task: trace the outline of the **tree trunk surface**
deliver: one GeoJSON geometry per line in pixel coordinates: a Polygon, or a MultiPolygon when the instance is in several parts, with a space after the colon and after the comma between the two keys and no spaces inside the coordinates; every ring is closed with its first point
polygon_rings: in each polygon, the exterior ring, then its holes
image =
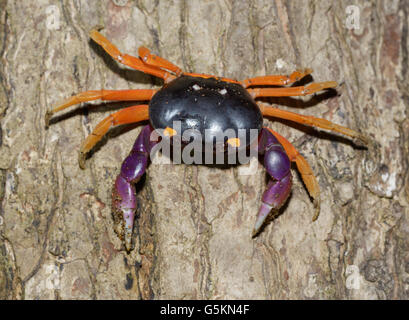
{"type": "Polygon", "coordinates": [[[405,299],[409,298],[409,187],[408,160],[409,156],[408,1],[354,1],[352,7],[345,1],[287,1],[283,0],[231,1],[100,1],[60,0],[22,1],[0,0],[0,99],[1,141],[0,166],[0,299],[405,299]],[[313,81],[338,81],[337,90],[300,98],[275,98],[262,101],[283,109],[326,119],[359,131],[371,138],[367,148],[359,148],[347,137],[276,119],[264,119],[264,125],[272,128],[291,141],[312,167],[321,188],[321,215],[313,223],[314,206],[294,165],[292,193],[286,204],[256,238],[251,233],[267,181],[266,171],[260,163],[252,175],[240,175],[239,166],[224,168],[199,165],[151,164],[138,194],[138,218],[134,232],[135,248],[128,255],[115,232],[111,212],[111,191],[114,180],[142,125],[114,128],[88,158],[85,171],[79,168],[77,158],[81,142],[105,116],[133,103],[110,103],[92,102],[71,108],[55,117],[47,131],[44,125],[45,112],[64,98],[85,90],[110,89],[160,88],[162,81],[118,64],[89,39],[88,32],[97,24],[105,27],[100,31],[125,53],[136,55],[138,46],[145,46],[187,71],[240,79],[269,74],[289,74],[296,69],[313,68],[313,81]]]}

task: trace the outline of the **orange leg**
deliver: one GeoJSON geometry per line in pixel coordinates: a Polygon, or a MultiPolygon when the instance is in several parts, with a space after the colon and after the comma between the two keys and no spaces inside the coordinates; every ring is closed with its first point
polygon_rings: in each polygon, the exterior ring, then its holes
{"type": "Polygon", "coordinates": [[[302,96],[309,95],[328,88],[333,88],[337,86],[337,82],[331,81],[326,81],[328,82],[313,83],[307,86],[290,87],[280,88],[259,88],[247,89],[253,98],[262,97],[272,97],[295,96],[302,96]]]}
{"type": "Polygon", "coordinates": [[[155,66],[150,65],[145,63],[140,59],[120,52],[117,47],[107,40],[107,39],[95,29],[90,32],[90,37],[97,43],[102,46],[107,53],[113,58],[119,62],[132,68],[164,79],[165,83],[169,82],[175,78],[175,76],[155,66]]]}
{"type": "Polygon", "coordinates": [[[283,147],[288,156],[291,161],[296,163],[297,168],[301,175],[303,181],[310,195],[313,199],[316,211],[312,220],[314,221],[318,218],[320,210],[320,192],[319,185],[310,166],[304,157],[300,155],[293,145],[287,140],[276,132],[271,129],[267,128],[277,139],[283,147]]]}
{"type": "Polygon", "coordinates": [[[86,153],[90,151],[97,142],[100,141],[110,128],[114,126],[119,125],[139,122],[149,119],[148,105],[136,105],[121,110],[108,116],[99,123],[97,125],[92,132],[84,141],[81,146],[79,156],[79,165],[83,170],[85,167],[85,161],[86,153]]]}
{"type": "Polygon", "coordinates": [[[181,69],[165,59],[150,53],[150,50],[144,47],[140,47],[138,50],[139,55],[143,62],[151,66],[154,66],[172,71],[173,72],[178,76],[182,73],[181,69]]]}
{"type": "Polygon", "coordinates": [[[213,78],[218,80],[227,82],[231,83],[235,83],[239,84],[241,83],[237,81],[229,78],[218,77],[213,75],[204,74],[196,73],[188,73],[184,72],[183,75],[195,77],[209,79],[209,78],[213,78]]]}
{"type": "Polygon", "coordinates": [[[343,134],[359,140],[365,144],[368,144],[368,139],[361,134],[353,130],[346,127],[341,126],[324,119],[311,116],[302,115],[295,113],[283,110],[276,108],[264,106],[263,104],[259,104],[263,116],[270,116],[282,119],[288,120],[307,125],[314,126],[343,134]]]}
{"type": "Polygon", "coordinates": [[[276,85],[278,86],[291,84],[301,79],[307,75],[313,72],[312,69],[306,69],[304,70],[298,70],[294,72],[289,76],[283,75],[275,75],[263,76],[247,79],[240,82],[246,89],[251,86],[264,85],[276,85]]]}
{"type": "Polygon", "coordinates": [[[73,105],[78,104],[82,102],[86,102],[101,99],[101,100],[122,101],[141,101],[150,100],[157,90],[149,89],[138,89],[134,90],[93,90],[80,93],[65,100],[51,110],[47,111],[45,118],[46,126],[48,128],[49,121],[53,114],[57,112],[65,109],[73,105]]]}

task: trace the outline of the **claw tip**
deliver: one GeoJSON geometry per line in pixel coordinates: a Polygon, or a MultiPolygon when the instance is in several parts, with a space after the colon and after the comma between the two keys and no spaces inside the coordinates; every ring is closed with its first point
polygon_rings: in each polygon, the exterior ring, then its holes
{"type": "Polygon", "coordinates": [[[253,230],[252,234],[252,238],[254,238],[260,231],[260,230],[264,223],[267,217],[270,213],[273,207],[263,202],[262,202],[253,230]]]}
{"type": "Polygon", "coordinates": [[[357,143],[366,146],[368,145],[370,140],[369,139],[369,138],[364,135],[360,134],[357,139],[358,140],[357,143]]]}

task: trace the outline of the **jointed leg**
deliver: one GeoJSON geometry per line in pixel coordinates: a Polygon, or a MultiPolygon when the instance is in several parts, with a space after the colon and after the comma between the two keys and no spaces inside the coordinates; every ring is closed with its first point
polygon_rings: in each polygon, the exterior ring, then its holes
{"type": "Polygon", "coordinates": [[[331,81],[326,81],[328,82],[313,83],[307,86],[290,87],[278,88],[257,88],[247,89],[247,90],[253,98],[264,97],[272,97],[295,96],[302,96],[309,95],[328,88],[333,88],[337,86],[337,82],[331,81]]]}
{"type": "Polygon", "coordinates": [[[86,153],[90,151],[95,144],[100,141],[110,128],[117,125],[125,124],[134,123],[150,119],[149,118],[148,109],[148,105],[136,105],[120,110],[115,113],[110,115],[104,119],[96,126],[92,132],[84,141],[80,149],[79,158],[79,164],[82,169],[85,167],[85,159],[86,153]]]}
{"type": "Polygon", "coordinates": [[[101,99],[101,100],[122,101],[145,101],[150,100],[157,90],[149,89],[136,89],[134,90],[93,90],[80,93],[67,99],[61,103],[51,110],[47,111],[45,118],[46,126],[48,128],[49,121],[52,115],[73,105],[78,104],[82,102],[86,102],[101,99]]]}
{"type": "Polygon", "coordinates": [[[138,182],[145,172],[148,164],[149,156],[151,150],[155,143],[150,141],[150,135],[154,129],[150,125],[146,125],[142,130],[135,142],[131,151],[127,158],[123,161],[120,173],[117,177],[112,194],[112,205],[115,228],[118,235],[124,241],[126,250],[129,252],[131,250],[132,240],[132,234],[135,216],[136,206],[136,194],[134,184],[138,182]]]}
{"type": "Polygon", "coordinates": [[[302,157],[292,144],[287,140],[276,132],[271,129],[267,128],[277,139],[284,148],[286,153],[289,157],[290,161],[295,162],[298,170],[300,173],[303,181],[310,195],[314,201],[314,206],[316,207],[316,211],[314,215],[313,220],[314,221],[318,218],[320,210],[320,192],[319,185],[310,166],[303,156],[302,157]]]}
{"type": "Polygon", "coordinates": [[[301,79],[312,72],[312,69],[306,69],[304,70],[298,70],[294,72],[289,76],[283,75],[273,75],[263,76],[247,79],[240,82],[246,89],[251,86],[262,85],[278,85],[276,86],[288,85],[300,80],[301,79]]]}
{"type": "Polygon", "coordinates": [[[272,133],[265,128],[262,128],[259,139],[259,153],[264,154],[264,165],[269,175],[273,178],[269,183],[262,197],[262,202],[256,221],[253,232],[253,237],[258,233],[266,218],[272,209],[279,209],[285,202],[291,192],[292,178],[290,170],[290,161],[281,144],[272,133]]]}
{"type": "Polygon", "coordinates": [[[282,119],[288,120],[307,125],[314,126],[343,134],[359,140],[365,144],[369,143],[368,142],[367,138],[361,134],[353,130],[346,127],[341,126],[324,119],[311,116],[302,115],[295,113],[283,110],[276,108],[266,106],[262,104],[258,104],[263,115],[264,116],[270,116],[282,119]]]}
{"type": "Polygon", "coordinates": [[[172,71],[173,72],[178,76],[182,73],[182,70],[167,60],[155,55],[151,54],[149,49],[143,47],[138,48],[138,53],[143,62],[149,65],[154,66],[172,71]]]}
{"type": "Polygon", "coordinates": [[[159,68],[145,63],[140,59],[120,52],[117,47],[110,42],[95,29],[90,32],[90,37],[97,43],[102,46],[107,53],[113,58],[119,62],[132,68],[161,78],[166,82],[173,80],[175,76],[159,68]]]}

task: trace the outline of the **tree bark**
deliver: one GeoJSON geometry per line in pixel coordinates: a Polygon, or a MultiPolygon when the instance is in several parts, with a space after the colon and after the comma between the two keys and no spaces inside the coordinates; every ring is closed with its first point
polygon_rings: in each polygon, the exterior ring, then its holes
{"type": "Polygon", "coordinates": [[[409,299],[409,187],[408,160],[409,156],[408,1],[355,1],[352,7],[343,1],[133,1],[129,0],[99,1],[62,0],[22,1],[0,0],[0,97],[1,141],[0,166],[0,299],[372,299],[409,299]],[[311,221],[314,214],[313,205],[295,167],[292,193],[286,204],[257,238],[251,238],[251,232],[266,183],[266,173],[260,164],[254,175],[241,175],[238,167],[225,168],[179,165],[151,165],[138,195],[139,216],[135,229],[135,249],[128,255],[114,231],[111,213],[111,190],[113,182],[141,127],[130,126],[113,130],[91,155],[84,171],[78,167],[77,158],[80,144],[101,119],[128,103],[91,103],[75,107],[55,118],[47,131],[44,125],[44,115],[54,104],[75,93],[96,89],[160,88],[161,81],[117,64],[87,36],[94,25],[104,25],[102,33],[124,52],[135,55],[142,45],[186,70],[240,79],[269,74],[288,74],[299,68],[312,68],[314,81],[338,81],[337,91],[301,98],[278,98],[262,100],[283,109],[324,118],[364,133],[371,141],[367,148],[360,148],[347,138],[277,119],[266,119],[264,123],[291,141],[312,166],[321,187],[321,215],[315,223],[311,221]]]}

